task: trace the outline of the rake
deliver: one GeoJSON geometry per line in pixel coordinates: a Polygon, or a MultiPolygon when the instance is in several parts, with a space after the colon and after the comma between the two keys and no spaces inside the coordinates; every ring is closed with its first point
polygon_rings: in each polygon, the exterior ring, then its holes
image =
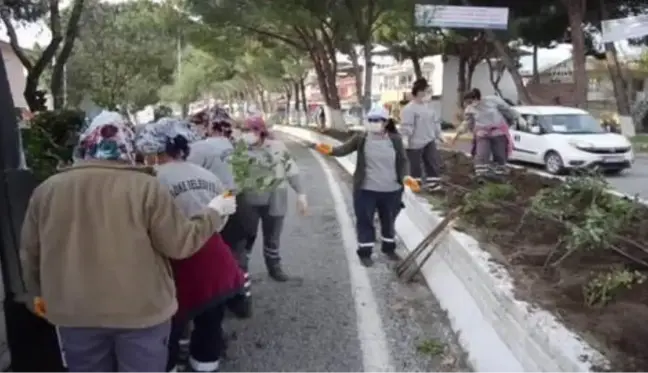
{"type": "Polygon", "coordinates": [[[397,276],[409,282],[429,259],[441,242],[440,238],[441,238],[452,228],[452,224],[458,215],[459,210],[458,208],[450,211],[439,224],[437,224],[431,232],[417,245],[415,249],[410,252],[396,267],[396,272],[397,276]],[[422,255],[429,246],[432,246],[428,252],[422,257],[422,255]],[[423,259],[419,262],[418,260],[421,256],[423,259]]]}

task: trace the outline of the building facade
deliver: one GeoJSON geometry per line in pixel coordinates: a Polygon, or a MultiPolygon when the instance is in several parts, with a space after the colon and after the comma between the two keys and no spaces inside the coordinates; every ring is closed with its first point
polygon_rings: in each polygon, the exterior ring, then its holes
{"type": "Polygon", "coordinates": [[[24,98],[23,91],[24,93],[26,82],[27,72],[11,47],[10,44],[0,40],[0,46],[4,62],[11,91],[14,107],[22,109],[27,108],[27,104],[24,98]]]}

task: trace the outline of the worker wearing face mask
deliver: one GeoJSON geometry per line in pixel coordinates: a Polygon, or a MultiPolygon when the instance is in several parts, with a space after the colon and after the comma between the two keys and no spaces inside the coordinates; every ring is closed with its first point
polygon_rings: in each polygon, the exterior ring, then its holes
{"type": "Polygon", "coordinates": [[[441,131],[440,120],[431,103],[431,88],[426,80],[421,78],[413,82],[412,93],[413,99],[401,110],[401,132],[405,141],[411,169],[411,176],[420,182],[422,181],[425,188],[434,190],[438,188],[441,168],[436,142],[443,142],[443,136],[441,131]],[[423,172],[424,170],[426,178],[422,180],[423,172]]]}
{"type": "Polygon", "coordinates": [[[409,176],[409,166],[402,139],[396,130],[394,123],[385,108],[374,108],[367,115],[365,124],[366,132],[355,136],[350,140],[335,148],[320,143],[314,147],[322,154],[340,157],[357,151],[357,166],[353,177],[354,181],[353,197],[358,245],[357,254],[362,264],[368,266],[373,265],[372,254],[375,241],[374,216],[377,212],[380,221],[381,239],[381,251],[391,259],[397,261],[395,237],[395,220],[401,208],[401,199],[404,184],[417,192],[419,183],[409,176]]]}
{"type": "Polygon", "coordinates": [[[271,278],[280,282],[288,281],[289,277],[284,271],[281,265],[280,246],[280,238],[282,231],[284,218],[288,207],[288,184],[297,194],[297,209],[304,216],[307,211],[307,200],[302,188],[298,167],[283,142],[273,138],[266,126],[264,119],[260,116],[253,116],[246,119],[240,139],[246,143],[248,147],[247,154],[252,162],[248,164],[248,171],[251,178],[249,185],[238,185],[245,201],[252,206],[254,225],[254,229],[247,242],[247,252],[251,253],[256,237],[257,225],[261,223],[263,235],[263,254],[268,272],[271,278]]]}
{"type": "Polygon", "coordinates": [[[475,88],[464,95],[464,120],[461,126],[473,132],[474,142],[474,164],[476,176],[501,175],[507,172],[506,162],[512,150],[512,143],[509,128],[514,122],[523,120],[516,111],[499,97],[491,96],[482,98],[480,90],[475,88]],[[493,161],[491,164],[491,156],[493,161]]]}
{"type": "Polygon", "coordinates": [[[245,292],[229,303],[230,309],[237,315],[241,317],[250,317],[252,313],[251,292],[251,285],[247,265],[247,239],[257,233],[257,222],[254,218],[255,211],[238,192],[238,188],[234,180],[232,167],[229,160],[234,150],[234,142],[241,136],[237,133],[241,131],[233,127],[234,121],[222,107],[213,107],[204,120],[208,129],[208,137],[193,143],[187,161],[198,165],[210,171],[222,181],[226,188],[236,195],[237,211],[231,216],[221,232],[222,237],[232,250],[244,272],[245,280],[245,292]]]}

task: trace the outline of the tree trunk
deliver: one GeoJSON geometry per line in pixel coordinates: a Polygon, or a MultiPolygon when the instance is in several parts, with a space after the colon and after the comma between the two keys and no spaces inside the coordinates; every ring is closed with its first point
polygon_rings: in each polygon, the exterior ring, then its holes
{"type": "MultiPolygon", "coordinates": [[[[618,59],[617,51],[614,43],[605,43],[606,64],[613,84],[613,88],[616,101],[618,114],[621,116],[631,116],[631,111],[629,95],[627,86],[627,82],[624,78],[618,59]]],[[[606,1],[600,0],[599,5],[601,12],[601,21],[609,19],[609,14],[606,1]]]]}
{"type": "Polygon", "coordinates": [[[372,75],[373,71],[372,52],[373,46],[370,44],[364,46],[363,50],[365,63],[364,80],[363,100],[362,105],[365,112],[371,109],[372,101],[372,75]]]}
{"type": "Polygon", "coordinates": [[[466,64],[467,65],[466,72],[466,91],[471,89],[472,87],[472,83],[475,70],[479,62],[471,62],[466,64]]]}
{"type": "Polygon", "coordinates": [[[66,85],[64,81],[66,73],[65,68],[67,62],[73,50],[75,40],[77,39],[79,26],[78,24],[83,11],[85,0],[75,0],[72,9],[66,28],[65,37],[62,49],[55,59],[50,85],[50,89],[53,99],[53,105],[54,109],[61,109],[65,106],[66,94],[66,85]]]}
{"type": "Polygon", "coordinates": [[[12,50],[21,62],[28,73],[26,80],[25,89],[23,94],[30,111],[35,112],[45,110],[47,107],[40,105],[37,98],[37,94],[40,78],[46,67],[50,65],[63,39],[61,32],[61,23],[59,5],[59,0],[48,0],[49,20],[49,25],[52,36],[51,40],[47,47],[45,48],[36,62],[32,63],[28,55],[19,45],[16,31],[11,22],[11,13],[9,9],[3,6],[0,9],[0,17],[3,20],[12,50]]]}
{"type": "Polygon", "coordinates": [[[466,77],[467,63],[467,58],[463,57],[458,57],[458,74],[457,97],[457,105],[459,108],[463,108],[463,98],[465,94],[468,89],[468,85],[466,77]]]}
{"type": "Polygon", "coordinates": [[[494,65],[490,58],[485,58],[489,68],[489,79],[494,90],[501,98],[503,95],[500,88],[499,89],[499,84],[503,75],[504,68],[502,62],[497,61],[494,65]]]}
{"type": "Polygon", "coordinates": [[[300,78],[299,84],[302,97],[301,100],[303,111],[306,115],[308,112],[308,106],[306,96],[305,82],[305,78],[300,78]]]}
{"type": "MultiPolygon", "coordinates": [[[[522,78],[520,74],[516,63],[509,53],[507,46],[503,43],[499,39],[493,30],[489,29],[485,29],[485,33],[487,37],[492,43],[500,57],[510,74],[518,93],[519,100],[526,104],[532,104],[532,99],[525,86],[522,78]]],[[[461,0],[461,3],[466,6],[470,6],[472,5],[470,0],[461,0]]]]}
{"type": "Polygon", "coordinates": [[[354,46],[349,47],[349,55],[352,66],[354,78],[355,89],[356,99],[359,105],[364,106],[364,103],[362,91],[362,78],[363,73],[362,68],[359,63],[359,57],[355,50],[354,46]]]}
{"type": "Polygon", "coordinates": [[[572,44],[573,78],[575,90],[575,103],[578,108],[587,108],[587,102],[588,79],[586,71],[585,41],[582,27],[585,9],[585,0],[561,0],[568,12],[570,32],[572,44]]]}
{"type": "MultiPolygon", "coordinates": [[[[299,112],[300,108],[300,88],[299,84],[296,80],[295,82],[293,82],[294,102],[294,108],[295,112],[299,112]]],[[[289,99],[288,102],[290,101],[289,99]]]]}
{"type": "Polygon", "coordinates": [[[420,79],[423,78],[423,74],[421,66],[419,56],[413,54],[409,56],[410,61],[411,60],[415,75],[416,79],[420,79]]]}
{"type": "Polygon", "coordinates": [[[337,61],[335,55],[335,50],[332,51],[333,56],[325,50],[323,46],[320,45],[310,51],[309,52],[314,64],[320,90],[325,102],[325,119],[327,127],[336,128],[343,128],[345,125],[341,111],[341,104],[339,95],[337,89],[336,81],[337,69],[337,61]]]}
{"type": "MultiPolygon", "coordinates": [[[[285,93],[285,99],[286,103],[285,108],[285,117],[284,124],[291,124],[291,100],[293,96],[293,92],[292,87],[291,88],[289,84],[284,87],[285,93]]],[[[296,96],[298,95],[297,93],[296,96]]]]}
{"type": "Polygon", "coordinates": [[[532,78],[534,82],[539,82],[539,78],[538,57],[538,46],[534,44],[532,53],[533,63],[532,78]]]}

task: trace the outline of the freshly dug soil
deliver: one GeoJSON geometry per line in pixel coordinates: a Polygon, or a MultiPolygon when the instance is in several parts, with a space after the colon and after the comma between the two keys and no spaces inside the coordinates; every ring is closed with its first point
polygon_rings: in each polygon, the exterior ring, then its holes
{"type": "MultiPolygon", "coordinates": [[[[530,199],[543,189],[557,185],[562,181],[549,179],[517,168],[504,181],[515,188],[515,199],[477,207],[471,214],[473,218],[467,226],[468,232],[485,243],[484,248],[495,247],[494,257],[505,265],[516,282],[517,294],[519,298],[541,306],[560,318],[613,361],[613,371],[648,371],[648,283],[636,284],[630,289],[623,289],[605,306],[592,308],[585,305],[583,287],[595,274],[605,272],[615,265],[632,270],[647,271],[642,267],[611,250],[581,250],[556,266],[546,265],[548,258],[567,229],[563,224],[525,212],[531,203],[530,199]]],[[[441,151],[444,167],[444,189],[434,197],[444,200],[446,209],[464,205],[466,192],[481,187],[472,177],[472,161],[463,154],[441,151]]],[[[639,259],[648,261],[648,255],[626,238],[648,248],[648,208],[640,205],[631,221],[619,234],[621,238],[615,245],[639,259]]]]}

